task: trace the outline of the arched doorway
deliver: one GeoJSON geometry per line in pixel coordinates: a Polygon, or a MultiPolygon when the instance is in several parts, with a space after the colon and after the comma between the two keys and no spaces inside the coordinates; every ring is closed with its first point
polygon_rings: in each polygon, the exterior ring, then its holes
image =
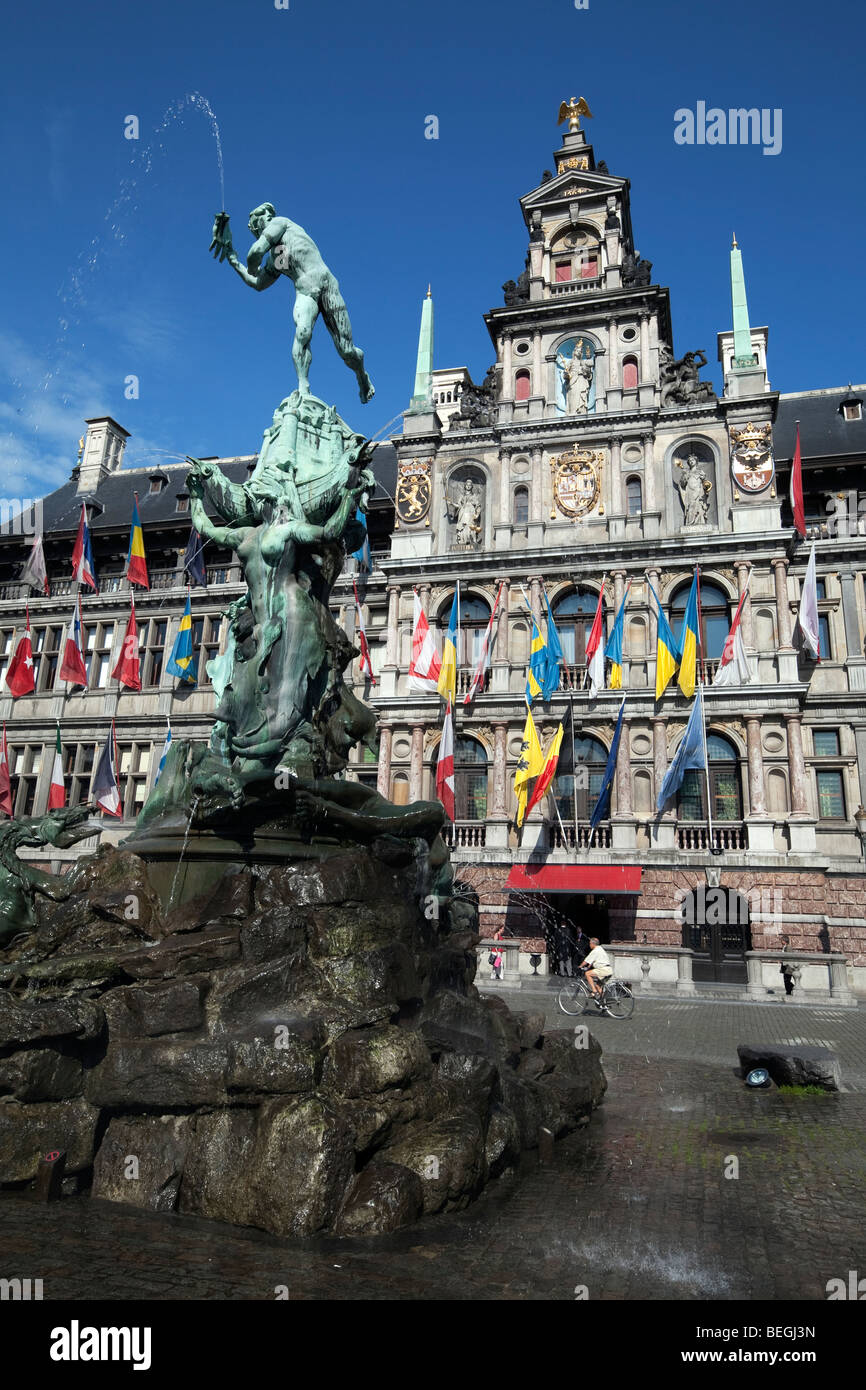
{"type": "Polygon", "coordinates": [[[749,900],[732,888],[700,884],[684,898],[681,909],[683,927],[682,944],[693,951],[693,979],[699,983],[745,984],[747,980],[745,952],[751,950],[749,900]]]}

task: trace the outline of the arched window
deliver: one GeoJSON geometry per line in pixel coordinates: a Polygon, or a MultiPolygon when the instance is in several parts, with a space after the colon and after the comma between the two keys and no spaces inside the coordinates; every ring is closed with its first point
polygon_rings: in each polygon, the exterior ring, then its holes
{"type": "Polygon", "coordinates": [[[622,388],[626,391],[636,390],[638,386],[638,365],[636,356],[628,356],[623,359],[622,370],[622,388]]]}
{"type": "Polygon", "coordinates": [[[578,589],[558,600],[553,610],[555,623],[559,634],[564,657],[568,665],[585,666],[586,656],[586,643],[590,633],[598,602],[598,594],[591,591],[578,589]]]}
{"type": "Polygon", "coordinates": [[[400,806],[409,804],[409,783],[408,776],[403,773],[396,773],[392,776],[390,801],[394,804],[400,806]]]}
{"type": "Polygon", "coordinates": [[[519,402],[528,400],[531,392],[531,379],[529,370],[520,370],[516,373],[515,382],[515,400],[519,402]]]}
{"type": "MultiPolygon", "coordinates": [[[[716,584],[700,581],[700,603],[702,623],[700,638],[702,645],[702,653],[705,660],[718,660],[721,656],[730,625],[730,606],[726,595],[716,584]]],[[[672,599],[670,607],[670,619],[675,638],[679,639],[682,622],[688,599],[691,584],[687,583],[679,588],[672,599]]]]}
{"type": "MultiPolygon", "coordinates": [[[[712,819],[717,822],[742,820],[742,797],[739,760],[735,747],[724,736],[714,733],[707,733],[707,748],[710,790],[712,801],[712,819]]],[[[678,818],[687,821],[707,821],[706,806],[707,778],[703,770],[689,770],[685,774],[678,798],[678,818]]]]}
{"type": "Polygon", "coordinates": [[[632,477],[627,480],[626,489],[627,513],[629,517],[638,516],[642,513],[642,488],[640,479],[636,477],[632,477]]]}
{"type": "MultiPolygon", "coordinates": [[[[590,818],[602,787],[608,752],[604,745],[594,737],[576,735],[574,739],[574,761],[575,773],[566,771],[555,776],[553,785],[554,795],[561,819],[574,822],[576,797],[577,821],[585,821],[590,818]]],[[[566,758],[572,751],[569,747],[566,751],[566,758]]]]}
{"type": "Polygon", "coordinates": [[[527,527],[529,517],[529,492],[528,487],[521,485],[514,489],[513,506],[513,524],[517,527],[527,527]]]}
{"type": "MultiPolygon", "coordinates": [[[[485,821],[487,817],[488,767],[487,754],[482,744],[476,738],[458,737],[455,741],[454,759],[455,779],[455,820],[460,821],[485,821]]],[[[438,755],[437,748],[431,766],[434,787],[438,755]]]]}
{"type": "MultiPolygon", "coordinates": [[[[468,596],[464,597],[461,592],[460,611],[461,649],[458,653],[458,664],[473,671],[480,657],[481,645],[490,617],[490,606],[481,599],[468,596]]],[[[440,621],[444,632],[447,626],[451,602],[440,621]]]]}

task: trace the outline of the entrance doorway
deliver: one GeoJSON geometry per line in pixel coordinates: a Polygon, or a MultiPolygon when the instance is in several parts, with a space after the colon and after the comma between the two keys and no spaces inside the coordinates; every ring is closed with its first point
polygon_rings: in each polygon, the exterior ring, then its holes
{"type": "Polygon", "coordinates": [[[687,896],[682,905],[683,945],[693,951],[693,979],[698,983],[744,984],[748,981],[745,952],[751,950],[750,916],[748,900],[733,889],[700,885],[687,896]]]}

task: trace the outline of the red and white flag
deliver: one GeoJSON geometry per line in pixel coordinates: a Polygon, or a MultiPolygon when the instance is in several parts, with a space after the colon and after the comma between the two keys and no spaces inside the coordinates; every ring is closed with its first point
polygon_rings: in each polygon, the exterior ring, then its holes
{"type": "Polygon", "coordinates": [[[13,810],[8,748],[5,721],[3,726],[2,743],[0,747],[0,810],[9,816],[13,817],[13,810]]]}
{"type": "Polygon", "coordinates": [[[80,583],[86,584],[95,590],[97,589],[90,532],[87,521],[85,505],[83,501],[78,533],[72,557],[73,571],[72,577],[80,583]]]}
{"type": "Polygon", "coordinates": [[[59,723],[57,723],[56,744],[48,801],[48,810],[65,807],[66,798],[61,739],[59,723]]]}
{"type": "Polygon", "coordinates": [[[591,698],[595,698],[597,691],[605,686],[603,611],[604,579],[602,581],[595,617],[586,646],[586,658],[591,698]]]}
{"type": "Polygon", "coordinates": [[[432,635],[417,592],[414,590],[414,605],[412,655],[408,673],[408,688],[426,693],[437,693],[439,676],[441,669],[441,659],[435,648],[432,635]]]}
{"type": "Polygon", "coordinates": [[[450,699],[446,709],[442,733],[440,741],[436,778],[437,795],[444,807],[447,815],[453,824],[455,817],[454,749],[453,715],[450,699]]]}
{"type": "Polygon", "coordinates": [[[30,554],[21,575],[21,582],[28,585],[43,595],[49,595],[50,591],[44,555],[43,541],[41,534],[37,534],[34,539],[30,554]]]}
{"type": "Polygon", "coordinates": [[[797,626],[800,648],[808,652],[816,661],[820,661],[820,638],[817,589],[815,543],[813,543],[802,589],[797,626]]]}
{"type": "Polygon", "coordinates": [[[111,676],[128,688],[137,691],[141,691],[140,657],[139,638],[137,630],[135,611],[133,598],[131,605],[131,611],[122,644],[120,656],[111,676]]]}
{"type": "Polygon", "coordinates": [[[34,668],[29,613],[29,606],[26,611],[26,629],[18,644],[6,674],[6,684],[13,697],[17,698],[35,690],[34,668]]]}
{"type": "Polygon", "coordinates": [[[750,683],[753,677],[744,646],[740,624],[742,611],[748,592],[752,573],[750,569],[746,585],[742,594],[728,635],[725,642],[721,659],[712,683],[715,686],[737,686],[750,683]]]}
{"type": "Polygon", "coordinates": [[[356,583],[353,578],[353,585],[356,613],[356,635],[361,651],[360,664],[360,674],[368,676],[372,685],[376,683],[372,668],[371,656],[364,626],[363,616],[356,583]]]}
{"type": "Polygon", "coordinates": [[[799,421],[797,426],[795,450],[792,465],[790,484],[790,499],[795,529],[801,538],[806,539],[806,529],[802,482],[802,469],[799,421]]]}
{"type": "Polygon", "coordinates": [[[122,818],[122,807],[116,773],[116,752],[114,722],[112,721],[111,732],[102,751],[94,773],[92,795],[96,806],[107,814],[118,818],[122,818]]]}
{"type": "Polygon", "coordinates": [[[478,660],[469,689],[464,699],[464,705],[469,705],[483,685],[488,670],[490,666],[494,621],[500,601],[504,585],[501,585],[485,632],[478,660]]]}
{"type": "Polygon", "coordinates": [[[69,684],[86,686],[88,679],[83,653],[81,627],[80,596],[76,600],[73,616],[67,630],[59,678],[69,684]]]}

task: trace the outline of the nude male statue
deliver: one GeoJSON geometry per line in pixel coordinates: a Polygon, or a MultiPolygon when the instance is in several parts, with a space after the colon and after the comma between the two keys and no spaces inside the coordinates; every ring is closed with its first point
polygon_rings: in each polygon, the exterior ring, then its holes
{"type": "Polygon", "coordinates": [[[283,273],[293,281],[296,291],[294,310],[295,333],[292,354],[301,395],[310,395],[309,372],[312,354],[310,346],[313,329],[320,313],[343,360],[358,379],[361,401],[365,403],[374,396],[374,387],[364,367],[364,353],[354,344],[348,312],[336,279],[323,260],[317,246],[303,227],[287,218],[276,215],[272,204],[264,203],[251,212],[247,226],[256,239],[248,254],[245,268],[233,248],[228,216],[222,212],[215,220],[210,248],[219,261],[226,260],[249,287],[260,291],[270,288],[283,273]]]}

